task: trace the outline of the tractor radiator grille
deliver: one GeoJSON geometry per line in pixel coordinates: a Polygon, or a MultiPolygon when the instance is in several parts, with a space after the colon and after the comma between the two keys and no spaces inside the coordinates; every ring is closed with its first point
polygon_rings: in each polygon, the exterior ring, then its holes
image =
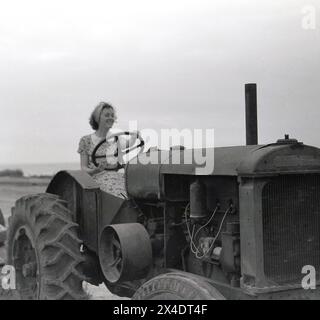
{"type": "Polygon", "coordinates": [[[320,175],[295,175],[293,176],[281,176],[274,178],[264,186],[262,194],[263,234],[264,256],[264,269],[266,277],[270,280],[279,284],[300,282],[304,276],[301,272],[303,265],[313,265],[318,272],[320,265],[320,175]]]}

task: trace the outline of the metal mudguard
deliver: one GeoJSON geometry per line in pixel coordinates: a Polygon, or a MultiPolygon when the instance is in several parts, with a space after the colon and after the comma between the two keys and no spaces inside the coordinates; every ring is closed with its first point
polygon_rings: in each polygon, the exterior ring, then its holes
{"type": "Polygon", "coordinates": [[[99,185],[85,171],[61,171],[57,173],[51,181],[46,192],[58,195],[67,202],[69,208],[73,215],[73,220],[80,225],[80,236],[86,246],[97,253],[98,249],[98,241],[100,232],[108,225],[114,223],[119,223],[136,222],[138,213],[131,201],[114,196],[101,190],[99,185]]]}
{"type": "Polygon", "coordinates": [[[89,190],[99,189],[99,185],[94,181],[90,175],[85,172],[81,170],[70,170],[68,171],[61,171],[56,174],[50,182],[47,188],[46,192],[56,194],[57,191],[60,190],[62,185],[66,184],[66,180],[70,180],[71,179],[77,183],[82,189],[89,190]]]}

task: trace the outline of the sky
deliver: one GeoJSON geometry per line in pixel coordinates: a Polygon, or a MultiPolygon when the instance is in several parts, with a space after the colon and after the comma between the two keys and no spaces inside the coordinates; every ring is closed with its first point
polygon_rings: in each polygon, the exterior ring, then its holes
{"type": "Polygon", "coordinates": [[[307,144],[320,147],[319,121],[320,111],[320,5],[318,0],[172,0],[62,1],[33,0],[23,1],[12,0],[1,2],[0,17],[0,163],[35,163],[80,161],[77,149],[80,137],[92,132],[87,120],[98,101],[107,101],[116,107],[118,118],[117,128],[128,129],[129,121],[138,121],[139,130],[154,129],[208,129],[215,128],[214,142],[216,146],[245,145],[245,115],[244,84],[253,82],[258,84],[258,109],[259,143],[271,143],[287,134],[307,144]],[[307,9],[310,5],[314,10],[315,26],[310,29],[302,28],[307,9]]]}

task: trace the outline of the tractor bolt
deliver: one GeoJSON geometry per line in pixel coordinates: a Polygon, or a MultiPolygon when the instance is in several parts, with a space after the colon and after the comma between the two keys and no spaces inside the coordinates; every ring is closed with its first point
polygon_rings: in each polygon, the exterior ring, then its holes
{"type": "Polygon", "coordinates": [[[37,268],[37,264],[34,262],[30,262],[32,263],[27,263],[22,266],[22,273],[25,278],[28,277],[34,277],[36,274],[37,268]]]}

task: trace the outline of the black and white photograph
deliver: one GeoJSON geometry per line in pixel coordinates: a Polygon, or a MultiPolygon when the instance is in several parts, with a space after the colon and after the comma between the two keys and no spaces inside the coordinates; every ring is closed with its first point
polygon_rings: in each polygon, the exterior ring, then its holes
{"type": "Polygon", "coordinates": [[[0,300],[109,300],[107,314],[116,318],[150,318],[164,315],[197,317],[206,317],[216,302],[208,300],[320,300],[320,54],[320,0],[161,0],[2,0],[0,12],[0,300]]]}

